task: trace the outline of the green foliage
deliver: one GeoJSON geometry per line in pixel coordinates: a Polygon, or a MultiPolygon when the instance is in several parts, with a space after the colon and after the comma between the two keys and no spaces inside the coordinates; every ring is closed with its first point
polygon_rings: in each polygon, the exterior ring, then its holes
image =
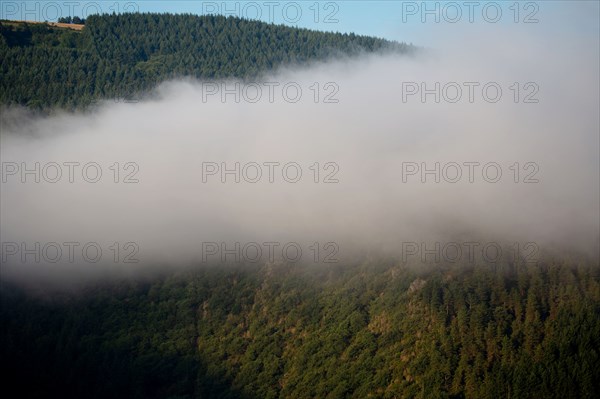
{"type": "Polygon", "coordinates": [[[338,55],[351,56],[362,52],[389,51],[409,52],[413,48],[405,44],[352,34],[328,33],[277,25],[231,17],[136,13],[115,15],[92,15],[85,20],[85,27],[81,32],[42,24],[15,23],[8,21],[0,22],[0,103],[27,105],[31,107],[54,107],[71,108],[88,105],[95,100],[138,96],[166,80],[184,76],[210,79],[232,77],[243,79],[252,79],[269,70],[288,64],[302,64],[338,55]]]}
{"type": "Polygon", "coordinates": [[[2,291],[1,331],[1,354],[6,384],[16,386],[23,396],[170,398],[398,398],[592,398],[600,389],[600,274],[597,265],[567,265],[558,262],[506,271],[455,267],[420,272],[396,266],[368,265],[304,269],[298,266],[270,266],[241,269],[204,269],[143,282],[114,283],[57,299],[34,299],[9,286],[2,291]]]}
{"type": "Polygon", "coordinates": [[[62,17],[58,18],[58,23],[75,24],[85,24],[85,19],[83,19],[77,16],[72,17],[70,16],[66,17],[62,17]]]}

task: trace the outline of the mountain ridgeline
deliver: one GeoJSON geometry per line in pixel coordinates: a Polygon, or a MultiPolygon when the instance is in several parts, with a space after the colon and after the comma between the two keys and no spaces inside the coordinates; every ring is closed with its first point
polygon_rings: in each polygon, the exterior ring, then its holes
{"type": "Polygon", "coordinates": [[[6,105],[17,104],[37,108],[57,107],[70,109],[88,105],[96,100],[133,97],[154,87],[162,81],[179,77],[192,77],[202,79],[235,78],[252,79],[267,71],[286,65],[299,65],[336,56],[352,56],[365,52],[369,53],[383,51],[408,52],[413,51],[413,46],[376,38],[347,34],[322,32],[271,24],[234,17],[137,13],[131,14],[89,16],[85,22],[85,28],[79,31],[40,24],[0,21],[0,102],[6,105]]]}

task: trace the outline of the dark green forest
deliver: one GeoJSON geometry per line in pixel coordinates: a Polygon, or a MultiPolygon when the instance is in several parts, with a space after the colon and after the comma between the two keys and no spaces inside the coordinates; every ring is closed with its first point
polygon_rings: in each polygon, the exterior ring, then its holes
{"type": "Polygon", "coordinates": [[[592,398],[600,389],[600,271],[595,264],[572,260],[567,262],[549,261],[536,265],[493,268],[489,265],[411,268],[385,261],[323,266],[271,265],[240,267],[217,267],[175,272],[165,275],[93,285],[81,291],[43,298],[31,296],[6,284],[2,291],[1,336],[4,390],[15,387],[22,397],[151,398],[556,398],[592,398]]]}
{"type": "Polygon", "coordinates": [[[241,79],[252,79],[267,71],[285,65],[301,65],[335,56],[352,56],[364,52],[389,51],[410,52],[413,46],[381,39],[351,34],[329,33],[295,28],[233,17],[135,13],[114,15],[91,15],[85,21],[85,28],[80,31],[55,27],[45,24],[31,24],[0,21],[0,103],[25,105],[35,109],[57,107],[71,109],[88,105],[99,99],[133,99],[166,80],[178,77],[190,77],[206,79],[233,77],[241,79]]]}

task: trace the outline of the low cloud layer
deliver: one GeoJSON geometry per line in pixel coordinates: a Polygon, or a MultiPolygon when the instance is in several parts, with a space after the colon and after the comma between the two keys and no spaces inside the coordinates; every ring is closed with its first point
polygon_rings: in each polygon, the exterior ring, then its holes
{"type": "MultiPolygon", "coordinates": [[[[93,111],[79,114],[62,113],[26,121],[12,110],[3,112],[2,146],[3,178],[1,196],[3,259],[3,278],[55,276],[60,265],[79,272],[106,264],[115,269],[131,267],[123,261],[128,255],[143,265],[178,265],[206,261],[206,243],[241,243],[299,243],[308,259],[314,259],[313,242],[320,247],[319,259],[334,250],[325,246],[334,242],[341,259],[360,248],[399,251],[403,242],[447,241],[462,237],[525,243],[597,253],[599,238],[599,150],[598,37],[573,35],[547,36],[540,32],[505,31],[472,41],[458,42],[415,56],[378,55],[318,64],[308,68],[282,70],[252,85],[232,82],[173,81],[163,84],[148,98],[135,103],[105,102],[93,111]],[[95,265],[80,258],[85,243],[96,243],[102,250],[102,259],[95,265]],[[56,252],[48,243],[60,243],[63,253],[56,265],[47,262],[56,252]],[[22,175],[24,166],[32,170],[39,162],[39,183],[35,182],[37,172],[22,175]],[[234,170],[239,162],[239,171],[221,175],[223,167],[234,170]],[[72,246],[75,259],[71,265],[68,245],[72,246]],[[22,258],[23,245],[33,253],[22,258]],[[63,174],[58,179],[56,163],[63,174]],[[34,251],[42,256],[37,264],[34,251]]],[[[90,247],[88,256],[94,259],[96,247],[90,247]]]]}

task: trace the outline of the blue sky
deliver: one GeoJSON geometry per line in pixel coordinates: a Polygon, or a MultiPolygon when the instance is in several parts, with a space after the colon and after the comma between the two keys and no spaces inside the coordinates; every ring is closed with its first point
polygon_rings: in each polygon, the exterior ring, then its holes
{"type": "Polygon", "coordinates": [[[564,29],[580,30],[598,36],[599,4],[597,0],[583,1],[540,1],[536,2],[520,1],[475,1],[475,6],[468,6],[466,1],[449,2],[445,1],[353,0],[338,1],[314,0],[281,1],[275,0],[206,1],[200,0],[147,0],[131,1],[97,0],[93,1],[57,0],[53,1],[3,1],[0,7],[0,17],[4,19],[48,20],[53,22],[60,16],[74,15],[83,16],[99,12],[105,13],[134,11],[206,14],[213,13],[239,16],[271,22],[326,31],[354,32],[360,34],[371,35],[428,46],[434,45],[441,28],[445,29],[462,27],[472,30],[492,28],[497,25],[529,22],[528,26],[545,27],[549,32],[564,29]],[[561,16],[574,13],[577,23],[561,24],[561,16]]]}

